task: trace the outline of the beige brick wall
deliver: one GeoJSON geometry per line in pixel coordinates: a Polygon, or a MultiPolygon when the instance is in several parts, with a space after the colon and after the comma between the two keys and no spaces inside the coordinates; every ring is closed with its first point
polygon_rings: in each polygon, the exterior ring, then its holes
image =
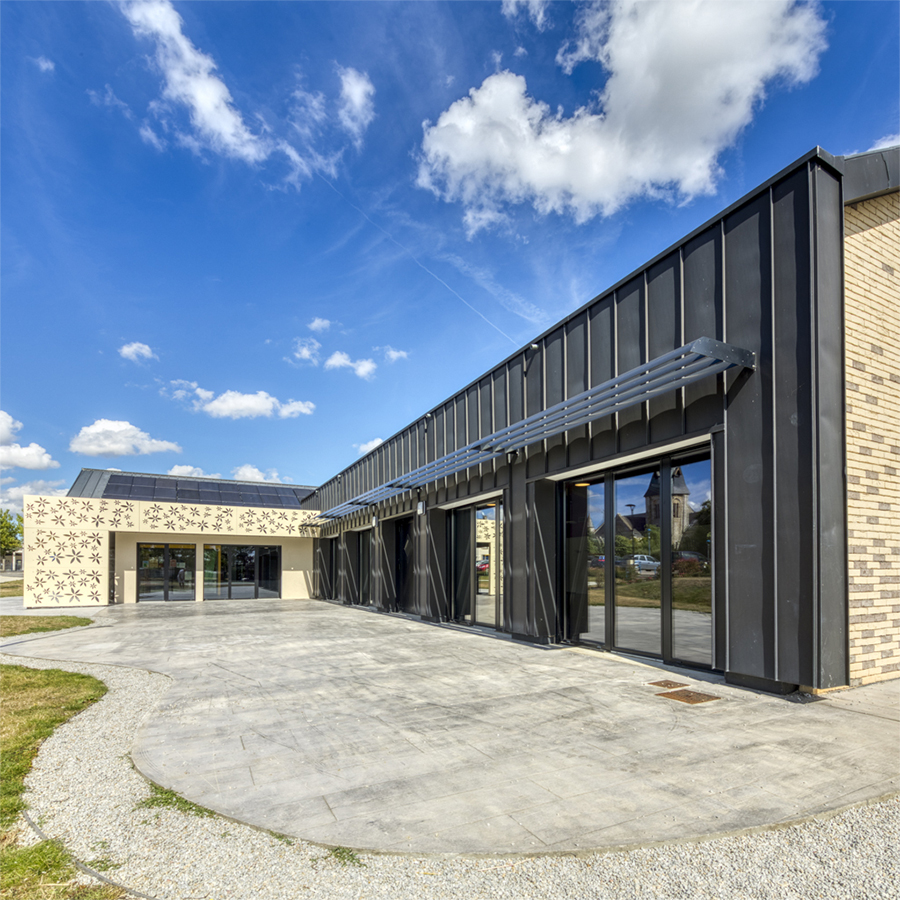
{"type": "Polygon", "coordinates": [[[846,206],[845,211],[846,360],[850,683],[862,684],[900,677],[900,192],[846,206]]]}

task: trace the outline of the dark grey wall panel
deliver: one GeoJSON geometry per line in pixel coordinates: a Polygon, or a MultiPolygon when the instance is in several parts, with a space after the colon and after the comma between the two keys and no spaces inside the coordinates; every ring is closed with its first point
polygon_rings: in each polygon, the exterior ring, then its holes
{"type": "MultiPolygon", "coordinates": [[[[617,353],[616,374],[621,374],[645,362],[645,342],[646,338],[643,276],[633,280],[616,292],[616,349],[617,353]]],[[[618,413],[618,438],[620,451],[627,451],[643,445],[647,442],[647,426],[644,405],[618,413]]]]}
{"type": "MultiPolygon", "coordinates": [[[[566,385],[566,397],[571,398],[587,390],[589,386],[589,370],[587,313],[585,312],[568,323],[566,330],[565,351],[566,385]]],[[[586,425],[570,430],[567,435],[567,465],[572,466],[582,464],[590,459],[589,429],[586,425]]]]}
{"type": "Polygon", "coordinates": [[[848,683],[847,535],[846,530],[845,436],[843,306],[843,283],[842,256],[833,249],[842,245],[843,221],[840,183],[833,173],[817,166],[814,170],[816,233],[816,297],[817,399],[818,515],[817,519],[819,576],[818,667],[814,686],[830,687],[848,683]]]}
{"type": "Polygon", "coordinates": [[[466,394],[466,399],[468,422],[468,437],[467,442],[471,443],[478,440],[480,436],[479,393],[477,385],[469,388],[466,394]]]}
{"type": "MultiPolygon", "coordinates": [[[[590,387],[598,385],[615,376],[615,299],[612,293],[593,305],[589,311],[590,323],[590,387]]],[[[608,416],[591,423],[592,446],[591,451],[592,458],[599,459],[616,452],[615,416],[608,416]]]]}
{"type": "Polygon", "coordinates": [[[524,392],[524,355],[518,354],[508,363],[509,425],[518,421],[525,417],[524,392]]]}
{"type": "Polygon", "coordinates": [[[529,617],[527,635],[543,641],[553,640],[556,633],[557,599],[557,482],[538,480],[529,483],[527,489],[527,501],[529,516],[528,544],[533,574],[529,581],[529,617]]]}
{"type": "Polygon", "coordinates": [[[355,532],[345,532],[342,538],[344,567],[341,600],[348,604],[356,604],[360,603],[359,584],[359,534],[355,532]]]}
{"type": "Polygon", "coordinates": [[[431,508],[426,512],[427,524],[425,540],[427,545],[426,554],[426,595],[425,600],[427,616],[433,620],[446,620],[450,614],[448,568],[449,554],[447,548],[448,535],[447,531],[448,513],[443,510],[431,508]]]}
{"type": "Polygon", "coordinates": [[[813,487],[812,346],[810,280],[810,230],[808,173],[803,169],[772,189],[774,238],[773,243],[775,357],[774,361],[775,489],[775,543],[773,549],[777,617],[776,680],[808,684],[812,671],[812,643],[801,640],[801,633],[811,633],[815,587],[814,556],[813,487]]]}
{"type": "MultiPolygon", "coordinates": [[[[647,308],[648,358],[653,359],[683,345],[681,338],[681,285],[680,254],[675,253],[650,268],[647,274],[647,308]]],[[[649,401],[650,442],[655,442],[675,437],[682,433],[682,416],[680,390],[649,401]]]]}
{"type": "Polygon", "coordinates": [[[378,583],[378,607],[384,610],[392,610],[396,608],[397,602],[396,567],[397,548],[396,543],[396,520],[389,520],[380,523],[377,529],[378,535],[377,546],[378,550],[376,570],[376,575],[378,583]]]}
{"type": "MultiPolygon", "coordinates": [[[[547,407],[561,403],[565,398],[565,356],[564,329],[558,328],[545,339],[545,403],[547,407]]],[[[567,463],[566,450],[566,436],[560,435],[546,440],[547,464],[547,471],[556,471],[564,469],[567,463]]]]}
{"type": "Polygon", "coordinates": [[[493,384],[492,395],[493,401],[495,429],[499,430],[505,427],[509,424],[507,413],[507,391],[506,386],[507,382],[506,371],[504,367],[495,371],[493,377],[493,384]]]}
{"type": "Polygon", "coordinates": [[[510,486],[508,495],[509,517],[509,533],[506,537],[509,566],[511,573],[507,586],[506,602],[509,613],[510,631],[514,634],[524,635],[529,633],[528,596],[531,568],[528,552],[528,523],[530,517],[527,502],[526,464],[519,458],[510,468],[510,486]]]}
{"type": "Polygon", "coordinates": [[[771,391],[772,363],[770,239],[770,209],[768,193],[733,214],[725,221],[725,340],[757,354],[757,371],[727,378],[727,484],[726,507],[728,520],[730,669],[768,679],[775,678],[774,636],[773,531],[772,501],[773,483],[773,453],[771,391]]]}

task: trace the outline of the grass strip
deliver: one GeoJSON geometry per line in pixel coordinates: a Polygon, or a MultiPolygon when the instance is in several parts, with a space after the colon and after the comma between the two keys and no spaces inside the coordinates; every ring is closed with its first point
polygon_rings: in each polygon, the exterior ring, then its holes
{"type": "Polygon", "coordinates": [[[0,636],[7,637],[31,633],[46,632],[92,624],[92,619],[70,615],[48,616],[12,615],[0,615],[0,636]]]}
{"type": "Polygon", "coordinates": [[[208,817],[215,816],[214,812],[191,802],[172,791],[150,783],[151,796],[138,802],[135,807],[136,809],[149,808],[165,808],[172,809],[199,817],[208,817]]]}
{"type": "Polygon", "coordinates": [[[0,671],[0,825],[4,830],[0,838],[0,893],[5,900],[112,900],[122,896],[122,890],[109,886],[77,885],[73,881],[77,874],[69,855],[58,841],[44,841],[29,847],[17,846],[15,833],[9,830],[25,805],[22,799],[25,778],[42,741],[59,725],[103,696],[108,689],[99,681],[89,676],[54,669],[37,670],[19,666],[1,665],[0,671]]]}
{"type": "Polygon", "coordinates": [[[24,582],[21,580],[6,580],[0,581],[0,597],[20,596],[24,596],[24,582]]]}

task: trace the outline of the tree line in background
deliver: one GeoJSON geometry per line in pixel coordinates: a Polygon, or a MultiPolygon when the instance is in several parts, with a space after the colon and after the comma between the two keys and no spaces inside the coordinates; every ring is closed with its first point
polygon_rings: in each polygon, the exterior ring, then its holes
{"type": "Polygon", "coordinates": [[[21,548],[23,535],[23,516],[19,514],[14,514],[9,510],[0,510],[0,557],[4,557],[21,548]]]}

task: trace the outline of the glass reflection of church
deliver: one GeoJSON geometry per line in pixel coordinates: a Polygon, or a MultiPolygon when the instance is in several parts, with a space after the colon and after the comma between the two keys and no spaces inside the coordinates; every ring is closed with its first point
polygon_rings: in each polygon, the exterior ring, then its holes
{"type": "MultiPolygon", "coordinates": [[[[680,466],[674,466],[672,472],[672,544],[677,547],[680,543],[683,535],[690,526],[690,518],[692,511],[687,499],[690,494],[690,490],[686,483],[680,466]]],[[[646,526],[660,526],[660,478],[659,473],[655,472],[652,477],[648,488],[645,494],[646,526]]]]}

